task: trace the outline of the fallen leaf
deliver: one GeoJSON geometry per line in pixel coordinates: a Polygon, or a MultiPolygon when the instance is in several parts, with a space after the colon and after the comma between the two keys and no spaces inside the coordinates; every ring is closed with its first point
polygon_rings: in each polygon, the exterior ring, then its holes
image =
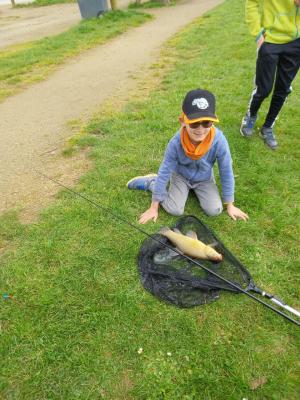
{"type": "Polygon", "coordinates": [[[254,380],[250,383],[250,387],[252,390],[256,390],[259,387],[264,385],[267,381],[266,377],[261,377],[259,378],[254,380]]]}

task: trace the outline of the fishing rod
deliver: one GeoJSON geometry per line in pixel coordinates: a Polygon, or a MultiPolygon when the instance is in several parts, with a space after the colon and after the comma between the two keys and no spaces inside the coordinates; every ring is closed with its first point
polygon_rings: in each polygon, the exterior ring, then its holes
{"type": "MultiPolygon", "coordinates": [[[[59,186],[63,188],[77,196],[85,200],[94,206],[104,211],[109,214],[114,218],[128,225],[134,229],[142,233],[158,243],[171,250],[176,252],[179,255],[188,260],[192,263],[200,267],[208,273],[225,282],[234,288],[241,292],[245,294],[252,299],[256,301],[275,312],[283,317],[299,326],[300,326],[300,322],[292,318],[286,314],[270,305],[242,288],[234,283],[221,276],[217,273],[211,270],[192,258],[173,247],[150,234],[143,229],[124,218],[116,214],[110,209],[99,204],[92,199],[76,191],[56,180],[46,175],[39,171],[36,171],[36,173],[53,182],[59,186]]],[[[276,304],[283,306],[291,312],[296,311],[296,315],[300,316],[299,312],[286,305],[278,299],[271,295],[265,292],[261,291],[256,291],[266,297],[271,299],[275,299],[276,304]]]]}

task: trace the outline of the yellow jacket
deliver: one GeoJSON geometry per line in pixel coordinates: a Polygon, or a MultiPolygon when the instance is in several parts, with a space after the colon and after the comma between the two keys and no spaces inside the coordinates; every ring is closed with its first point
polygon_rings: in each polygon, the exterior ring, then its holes
{"type": "Polygon", "coordinates": [[[250,33],[258,39],[264,33],[266,42],[281,44],[290,42],[300,37],[300,7],[295,5],[294,0],[246,0],[246,21],[250,29],[250,33]]]}

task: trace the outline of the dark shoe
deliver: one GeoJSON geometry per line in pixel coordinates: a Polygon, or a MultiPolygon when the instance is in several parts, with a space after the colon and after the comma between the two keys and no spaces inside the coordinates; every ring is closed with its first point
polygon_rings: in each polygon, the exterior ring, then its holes
{"type": "Polygon", "coordinates": [[[267,146],[274,150],[277,148],[278,144],[275,137],[272,127],[262,127],[261,130],[260,134],[264,141],[267,146]]]}
{"type": "Polygon", "coordinates": [[[245,137],[249,137],[252,136],[254,128],[255,123],[257,118],[257,116],[253,116],[252,118],[249,114],[247,114],[243,117],[240,129],[240,133],[245,137]]]}
{"type": "Polygon", "coordinates": [[[144,176],[140,176],[133,178],[127,182],[127,186],[129,189],[142,190],[146,191],[150,190],[150,186],[152,182],[156,179],[157,175],[158,174],[151,174],[144,176]]]}

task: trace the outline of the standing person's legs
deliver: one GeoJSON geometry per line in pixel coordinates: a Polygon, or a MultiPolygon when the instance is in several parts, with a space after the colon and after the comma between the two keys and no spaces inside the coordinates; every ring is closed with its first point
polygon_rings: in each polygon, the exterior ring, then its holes
{"type": "Polygon", "coordinates": [[[160,204],[166,211],[172,215],[179,216],[183,214],[185,206],[188,196],[190,188],[188,181],[182,176],[178,174],[174,173],[171,178],[167,198],[160,204]]]}
{"type": "Polygon", "coordinates": [[[209,216],[217,216],[222,212],[223,208],[222,203],[218,189],[214,179],[209,180],[211,181],[206,181],[200,182],[193,186],[192,187],[200,203],[200,205],[204,212],[209,216]]]}
{"type": "Polygon", "coordinates": [[[268,97],[272,90],[277,65],[279,57],[278,54],[279,49],[277,44],[263,43],[258,52],[256,65],[255,86],[249,104],[248,110],[242,121],[240,132],[243,136],[248,137],[252,135],[255,122],[257,117],[257,113],[264,99],[268,97]]]}
{"type": "Polygon", "coordinates": [[[263,126],[268,128],[273,126],[284,103],[287,97],[292,91],[291,84],[295,77],[300,67],[300,39],[295,40],[295,41],[282,45],[282,49],[280,53],[278,64],[274,90],[268,113],[265,122],[263,126]]]}
{"type": "Polygon", "coordinates": [[[300,63],[300,39],[286,44],[277,45],[279,50],[279,56],[274,90],[269,109],[265,122],[261,130],[261,135],[267,145],[272,149],[276,149],[278,144],[274,134],[273,127],[279,113],[285,102],[287,97],[291,91],[291,84],[299,69],[300,63]]]}
{"type": "Polygon", "coordinates": [[[264,43],[258,51],[258,55],[256,67],[255,88],[249,104],[249,113],[251,117],[256,116],[259,109],[264,99],[268,97],[272,90],[273,85],[275,76],[276,68],[278,64],[279,58],[279,49],[278,44],[264,43]]]}

